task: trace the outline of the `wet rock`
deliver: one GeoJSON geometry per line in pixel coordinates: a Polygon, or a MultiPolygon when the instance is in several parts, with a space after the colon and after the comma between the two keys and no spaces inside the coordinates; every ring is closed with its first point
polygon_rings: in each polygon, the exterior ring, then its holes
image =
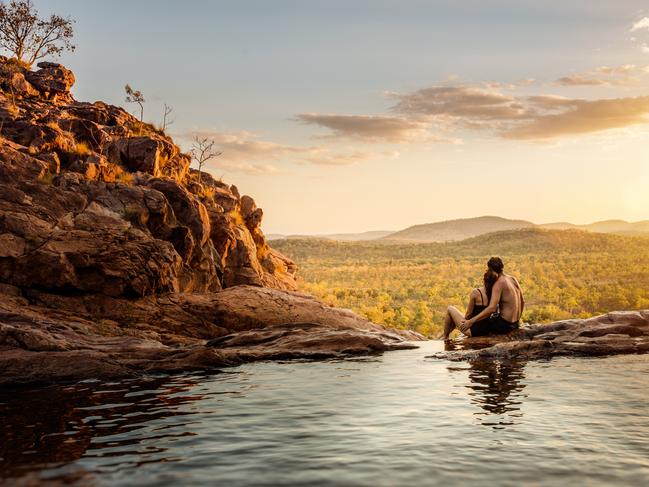
{"type": "Polygon", "coordinates": [[[258,287],[240,286],[217,293],[199,294],[170,294],[131,300],[97,294],[68,296],[32,290],[25,296],[0,292],[0,384],[134,376],[153,371],[171,371],[234,365],[255,360],[340,357],[414,347],[409,341],[422,339],[417,333],[389,331],[348,311],[329,307],[307,295],[258,287]]]}
{"type": "Polygon", "coordinates": [[[552,323],[526,326],[507,335],[486,337],[466,338],[457,341],[452,345],[450,350],[436,354],[432,357],[452,360],[499,359],[519,358],[524,359],[542,359],[557,356],[595,356],[649,352],[649,310],[614,312],[587,319],[564,320],[552,323]]]}

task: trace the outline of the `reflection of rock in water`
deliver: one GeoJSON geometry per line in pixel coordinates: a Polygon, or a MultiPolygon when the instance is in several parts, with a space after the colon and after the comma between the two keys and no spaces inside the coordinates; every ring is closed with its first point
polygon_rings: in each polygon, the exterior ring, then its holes
{"type": "MultiPolygon", "coordinates": [[[[21,477],[23,481],[34,477],[33,467],[39,464],[42,468],[63,467],[83,457],[102,456],[93,454],[93,450],[105,448],[109,441],[110,446],[121,447],[128,445],[131,450],[151,459],[155,455],[155,461],[166,461],[163,448],[138,447],[138,443],[151,439],[171,436],[160,432],[142,435],[141,431],[143,418],[148,420],[193,414],[182,407],[187,404],[202,399],[202,395],[179,394],[187,391],[196,384],[196,380],[189,377],[179,378],[161,377],[143,381],[126,381],[119,384],[81,383],[64,388],[56,387],[22,390],[5,390],[0,393],[0,478],[21,477]],[[138,434],[129,437],[129,431],[139,430],[138,434]],[[119,438],[101,439],[119,434],[119,438]]],[[[87,475],[80,466],[61,470],[60,481],[73,480],[80,475],[87,475]]],[[[186,431],[175,436],[194,434],[186,431]]],[[[174,426],[185,422],[175,420],[174,426]]]]}
{"type": "MultiPolygon", "coordinates": [[[[469,360],[469,376],[470,382],[467,386],[470,390],[469,394],[472,398],[472,402],[478,405],[482,410],[476,415],[485,416],[482,420],[482,424],[496,428],[514,424],[513,419],[522,416],[520,409],[521,399],[526,396],[520,392],[526,387],[523,385],[525,361],[486,359],[469,360]],[[506,416],[496,421],[489,420],[490,415],[506,416]]],[[[482,348],[479,343],[472,343],[466,340],[461,342],[449,341],[445,342],[445,352],[451,352],[459,350],[476,349],[482,348]]]]}

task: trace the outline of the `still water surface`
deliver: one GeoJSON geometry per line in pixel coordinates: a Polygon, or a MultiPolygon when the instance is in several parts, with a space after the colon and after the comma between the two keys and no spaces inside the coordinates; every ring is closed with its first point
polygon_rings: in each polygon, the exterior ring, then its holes
{"type": "Polygon", "coordinates": [[[115,382],[86,382],[73,385],[26,390],[0,390],[0,476],[9,486],[49,481],[86,485],[420,485],[649,485],[649,356],[623,356],[597,359],[567,358],[543,362],[499,362],[453,363],[425,357],[444,345],[432,340],[416,350],[391,352],[382,356],[343,361],[250,364],[211,374],[188,374],[115,382]]]}

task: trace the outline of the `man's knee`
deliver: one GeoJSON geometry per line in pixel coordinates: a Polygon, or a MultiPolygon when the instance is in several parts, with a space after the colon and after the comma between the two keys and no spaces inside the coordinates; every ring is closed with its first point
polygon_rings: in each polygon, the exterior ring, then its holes
{"type": "Polygon", "coordinates": [[[450,305],[447,307],[447,311],[450,315],[451,312],[456,310],[455,306],[450,305]]]}

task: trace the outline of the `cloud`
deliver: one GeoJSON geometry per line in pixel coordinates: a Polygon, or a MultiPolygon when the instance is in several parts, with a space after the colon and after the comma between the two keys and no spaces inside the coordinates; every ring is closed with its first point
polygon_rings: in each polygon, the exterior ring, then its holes
{"type": "Polygon", "coordinates": [[[566,99],[554,105],[541,101],[537,101],[536,105],[554,111],[550,113],[540,114],[528,122],[516,125],[500,134],[507,139],[548,139],[572,135],[578,135],[625,127],[649,122],[649,96],[611,99],[587,100],[576,100],[566,99]],[[556,112],[557,107],[564,108],[556,112]]]}
{"type": "Polygon", "coordinates": [[[386,153],[368,152],[356,150],[338,150],[334,152],[330,148],[323,146],[313,146],[305,147],[281,144],[258,139],[257,135],[249,132],[225,132],[205,130],[199,130],[179,134],[179,137],[189,142],[196,136],[214,141],[218,150],[223,153],[218,159],[214,160],[213,165],[226,171],[237,172],[253,175],[267,175],[281,172],[278,168],[268,163],[268,161],[277,161],[330,166],[342,166],[355,164],[377,158],[395,157],[396,152],[386,153]]]}
{"type": "Polygon", "coordinates": [[[233,162],[238,162],[254,160],[276,160],[287,156],[288,155],[300,152],[300,148],[257,139],[256,135],[246,131],[232,133],[215,131],[193,131],[183,135],[185,139],[190,140],[195,136],[204,137],[214,141],[222,153],[221,159],[233,162]]]}
{"type": "Polygon", "coordinates": [[[629,32],[633,32],[638,30],[645,29],[649,30],[649,17],[645,17],[641,19],[634,23],[629,32]]]}
{"type": "Polygon", "coordinates": [[[563,77],[558,79],[555,84],[563,86],[630,86],[639,84],[642,76],[648,75],[647,69],[638,67],[633,64],[627,64],[617,67],[601,66],[585,73],[576,74],[563,77]]]}
{"type": "Polygon", "coordinates": [[[411,120],[401,117],[365,115],[346,115],[311,113],[297,114],[297,119],[307,124],[316,125],[329,129],[331,133],[330,137],[347,138],[370,142],[382,142],[399,143],[417,141],[439,142],[444,140],[436,137],[429,133],[429,125],[426,121],[411,120]]]}
{"type": "Polygon", "coordinates": [[[454,86],[435,85],[430,87],[421,89],[409,94],[393,95],[399,100],[393,108],[396,112],[407,115],[426,115],[438,120],[442,120],[447,117],[477,121],[494,120],[508,120],[517,119],[525,116],[525,109],[515,97],[501,93],[495,90],[460,85],[454,86]]]}
{"type": "MultiPolygon", "coordinates": [[[[649,122],[649,97],[633,97],[589,100],[552,95],[512,96],[494,90],[460,85],[451,87],[445,86],[435,86],[418,90],[410,94],[396,95],[398,101],[394,108],[399,113],[417,116],[426,115],[443,121],[456,130],[486,131],[501,137],[520,140],[547,139],[578,135],[625,127],[649,122]]],[[[622,71],[631,71],[631,66],[625,66],[622,71]]],[[[602,73],[608,69],[601,68],[602,73]]]]}
{"type": "Polygon", "coordinates": [[[332,166],[350,165],[365,162],[372,159],[394,159],[399,157],[399,153],[395,151],[389,152],[378,152],[352,151],[348,153],[333,153],[328,149],[319,148],[321,149],[312,149],[309,154],[303,159],[308,163],[317,165],[332,166]]]}
{"type": "Polygon", "coordinates": [[[563,86],[573,86],[596,85],[608,85],[609,82],[601,79],[591,78],[581,75],[573,75],[559,78],[556,83],[563,86]]]}

